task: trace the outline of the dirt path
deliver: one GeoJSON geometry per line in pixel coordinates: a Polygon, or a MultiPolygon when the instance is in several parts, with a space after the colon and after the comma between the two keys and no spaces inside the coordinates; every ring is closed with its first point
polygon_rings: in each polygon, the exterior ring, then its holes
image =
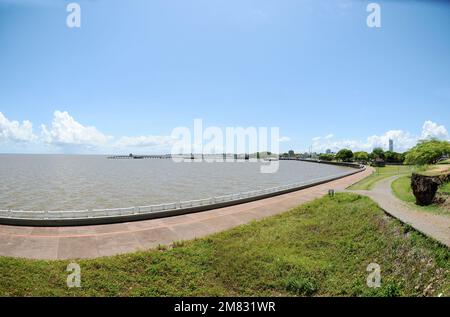
{"type": "Polygon", "coordinates": [[[373,189],[369,191],[365,190],[352,190],[352,192],[364,195],[369,197],[379,204],[379,206],[389,214],[403,222],[411,226],[420,232],[436,240],[449,247],[450,247],[450,217],[434,214],[413,209],[404,202],[395,197],[391,188],[391,183],[400,176],[395,176],[382,180],[377,183],[373,189]]]}

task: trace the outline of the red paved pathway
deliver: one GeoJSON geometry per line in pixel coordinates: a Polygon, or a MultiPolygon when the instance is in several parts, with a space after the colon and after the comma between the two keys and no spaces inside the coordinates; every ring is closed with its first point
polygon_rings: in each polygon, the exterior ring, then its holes
{"type": "Polygon", "coordinates": [[[72,227],[27,227],[0,225],[0,256],[9,256],[36,259],[60,259],[93,258],[103,256],[108,256],[153,248],[161,244],[169,244],[175,241],[186,240],[201,237],[228,229],[256,220],[284,212],[301,204],[327,194],[328,189],[342,190],[353,184],[372,173],[372,168],[365,171],[334,181],[306,189],[258,201],[207,211],[165,218],[115,224],[72,227]]]}

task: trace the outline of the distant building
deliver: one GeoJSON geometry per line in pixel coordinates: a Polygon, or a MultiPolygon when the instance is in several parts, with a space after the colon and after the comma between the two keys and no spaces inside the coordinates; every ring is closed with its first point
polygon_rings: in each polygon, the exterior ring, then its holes
{"type": "Polygon", "coordinates": [[[331,152],[332,154],[331,149],[327,149],[326,152],[326,154],[331,154],[331,152]]]}
{"type": "Polygon", "coordinates": [[[389,139],[389,151],[393,152],[394,150],[394,141],[391,139],[389,139]]]}
{"type": "Polygon", "coordinates": [[[288,153],[290,158],[291,158],[295,156],[295,152],[293,150],[289,150],[289,152],[288,153]]]}

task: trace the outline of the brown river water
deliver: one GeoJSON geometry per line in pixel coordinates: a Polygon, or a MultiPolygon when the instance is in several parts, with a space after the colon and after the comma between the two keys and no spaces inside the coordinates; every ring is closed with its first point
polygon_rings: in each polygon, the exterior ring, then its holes
{"type": "Polygon", "coordinates": [[[250,162],[217,162],[213,163],[203,162],[194,162],[176,163],[169,159],[144,159],[140,160],[126,159],[107,159],[106,156],[76,155],[0,155],[0,209],[27,210],[76,210],[100,208],[112,208],[140,206],[205,198],[279,186],[310,180],[321,177],[341,175],[348,172],[350,168],[329,165],[295,161],[281,161],[278,172],[271,174],[260,174],[260,163],[250,162]]]}

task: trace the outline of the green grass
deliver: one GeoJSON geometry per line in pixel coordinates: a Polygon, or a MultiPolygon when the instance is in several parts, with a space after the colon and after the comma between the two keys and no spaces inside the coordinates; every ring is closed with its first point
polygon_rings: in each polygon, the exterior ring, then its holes
{"type": "Polygon", "coordinates": [[[366,197],[342,193],[332,197],[325,197],[301,206],[283,214],[245,225],[198,240],[176,243],[171,247],[125,255],[89,260],[80,260],[82,288],[66,288],[66,267],[71,261],[36,261],[0,257],[0,295],[5,296],[236,296],[404,296],[438,295],[450,296],[450,250],[425,237],[385,215],[373,201],[366,197]],[[366,287],[367,267],[371,263],[378,263],[381,267],[382,287],[377,289],[366,287]]]}
{"type": "Polygon", "coordinates": [[[397,166],[376,167],[375,172],[371,175],[365,178],[359,182],[349,187],[349,189],[354,190],[370,190],[374,187],[377,182],[395,175],[407,175],[412,173],[413,167],[404,165],[397,166]]]}
{"type": "Polygon", "coordinates": [[[450,194],[450,183],[447,183],[440,187],[440,191],[445,193],[450,194]]]}
{"type": "MultiPolygon", "coordinates": [[[[391,186],[394,194],[397,198],[406,202],[413,208],[417,210],[436,213],[446,215],[450,215],[450,211],[442,207],[435,204],[428,206],[420,206],[415,204],[416,200],[411,187],[411,176],[403,176],[393,181],[391,186]]],[[[449,193],[450,187],[450,183],[439,188],[439,192],[449,193]]]]}

